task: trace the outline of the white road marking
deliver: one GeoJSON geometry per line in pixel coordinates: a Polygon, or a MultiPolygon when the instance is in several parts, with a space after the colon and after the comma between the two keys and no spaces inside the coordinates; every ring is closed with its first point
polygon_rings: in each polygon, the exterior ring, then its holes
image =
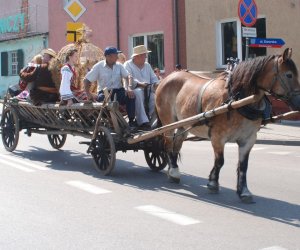
{"type": "Polygon", "coordinates": [[[269,247],[260,249],[261,250],[288,250],[288,249],[280,247],[281,246],[273,246],[269,247]]]}
{"type": "Polygon", "coordinates": [[[267,153],[271,154],[282,155],[287,155],[291,154],[291,152],[283,151],[272,151],[267,153]]]}
{"type": "Polygon", "coordinates": [[[201,221],[195,219],[170,211],[164,209],[153,205],[144,205],[146,206],[142,206],[136,207],[134,208],[152,215],[163,219],[183,226],[190,225],[194,224],[201,223],[201,221]]]}
{"type": "Polygon", "coordinates": [[[26,165],[30,167],[34,168],[38,170],[44,170],[42,171],[48,170],[50,169],[42,166],[39,166],[39,165],[28,162],[26,162],[23,160],[19,158],[12,157],[5,155],[1,155],[0,157],[2,157],[8,159],[8,160],[20,163],[23,165],[26,165]]]}
{"type": "Polygon", "coordinates": [[[253,150],[254,151],[267,149],[264,147],[253,147],[252,151],[253,150]]]}
{"type": "Polygon", "coordinates": [[[33,172],[36,171],[29,168],[18,165],[20,164],[15,164],[7,161],[5,160],[0,159],[0,162],[4,164],[4,165],[8,165],[17,169],[21,170],[25,172],[33,172]]]}
{"type": "Polygon", "coordinates": [[[111,191],[104,189],[98,187],[81,181],[73,180],[75,181],[70,181],[64,182],[67,184],[80,189],[86,191],[90,193],[97,194],[101,194],[110,193],[111,191]]]}

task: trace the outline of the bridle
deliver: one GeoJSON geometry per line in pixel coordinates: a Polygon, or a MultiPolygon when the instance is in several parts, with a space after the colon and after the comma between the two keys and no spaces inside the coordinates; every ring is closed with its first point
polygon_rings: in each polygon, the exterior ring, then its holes
{"type": "Polygon", "coordinates": [[[280,74],[279,72],[278,59],[280,57],[276,57],[274,61],[273,72],[275,73],[271,83],[271,85],[269,89],[259,88],[267,92],[276,98],[284,101],[288,101],[292,98],[297,95],[300,95],[300,89],[299,91],[295,91],[291,88],[292,84],[293,75],[292,72],[288,71],[280,74]],[[281,95],[276,94],[273,90],[274,86],[277,81],[279,81],[280,85],[282,88],[286,93],[287,94],[281,95]]]}

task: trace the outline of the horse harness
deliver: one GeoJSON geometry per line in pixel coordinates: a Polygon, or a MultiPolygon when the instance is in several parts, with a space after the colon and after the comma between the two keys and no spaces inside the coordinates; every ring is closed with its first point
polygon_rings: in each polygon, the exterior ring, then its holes
{"type": "MultiPolygon", "coordinates": [[[[270,107],[271,105],[269,100],[265,95],[264,98],[264,104],[263,109],[259,109],[250,105],[247,105],[237,109],[237,110],[241,115],[250,120],[256,120],[262,118],[263,118],[265,113],[270,113],[270,107]]],[[[230,67],[230,69],[226,70],[227,74],[226,79],[226,85],[225,85],[228,90],[228,94],[229,98],[222,104],[229,104],[232,102],[246,97],[243,92],[240,92],[234,95],[232,92],[232,84],[231,80],[233,67],[230,67]]],[[[216,79],[211,79],[210,81],[206,82],[199,92],[198,103],[197,108],[198,106],[198,110],[197,110],[199,114],[203,112],[202,107],[202,101],[203,95],[208,86],[216,79]]],[[[230,114],[231,108],[227,113],[227,118],[229,121],[230,117],[230,114]]],[[[207,120],[203,120],[205,121],[201,123],[201,125],[205,124],[208,125],[207,120]]],[[[205,118],[205,114],[204,112],[204,116],[205,118]]],[[[199,125],[199,123],[196,124],[199,125]]]]}
{"type": "Polygon", "coordinates": [[[293,91],[290,86],[291,86],[290,82],[292,81],[292,72],[279,73],[278,58],[279,57],[277,57],[274,62],[273,71],[275,74],[272,80],[271,84],[270,89],[259,88],[267,92],[276,98],[284,101],[288,101],[296,95],[300,95],[300,91],[293,91]],[[280,86],[288,93],[284,95],[279,95],[273,92],[273,88],[275,84],[279,79],[280,86]],[[289,84],[285,83],[288,82],[289,84]]]}

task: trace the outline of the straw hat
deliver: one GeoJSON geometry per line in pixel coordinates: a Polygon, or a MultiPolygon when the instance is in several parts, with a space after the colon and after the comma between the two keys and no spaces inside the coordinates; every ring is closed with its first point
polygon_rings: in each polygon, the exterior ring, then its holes
{"type": "Polygon", "coordinates": [[[131,57],[132,58],[138,55],[150,53],[152,51],[147,50],[147,49],[144,45],[140,45],[133,48],[133,53],[131,57]]]}
{"type": "Polygon", "coordinates": [[[57,56],[56,52],[52,49],[51,48],[47,48],[47,49],[42,50],[42,54],[47,54],[53,57],[56,57],[57,56]]]}

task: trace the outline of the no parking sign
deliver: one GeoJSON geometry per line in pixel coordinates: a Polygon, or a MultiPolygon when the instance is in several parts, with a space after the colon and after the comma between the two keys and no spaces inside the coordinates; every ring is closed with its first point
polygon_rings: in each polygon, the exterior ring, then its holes
{"type": "Polygon", "coordinates": [[[250,27],[252,26],[256,23],[257,17],[257,6],[254,0],[239,0],[238,9],[238,13],[240,20],[244,26],[250,27]]]}

